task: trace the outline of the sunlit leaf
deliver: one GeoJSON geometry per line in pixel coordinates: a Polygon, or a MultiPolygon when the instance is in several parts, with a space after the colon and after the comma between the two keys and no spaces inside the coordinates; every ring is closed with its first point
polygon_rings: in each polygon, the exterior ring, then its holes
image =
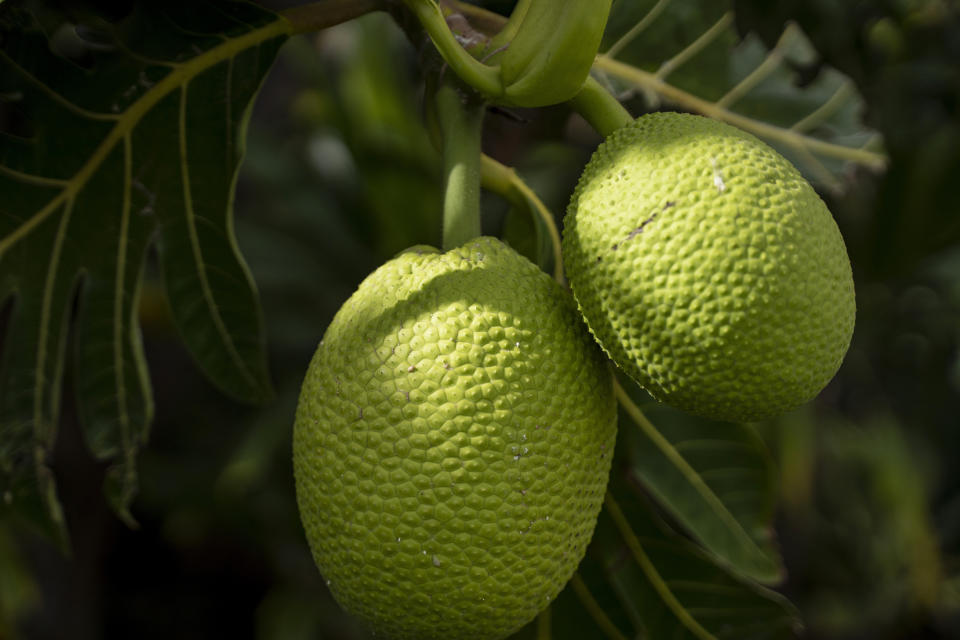
{"type": "Polygon", "coordinates": [[[108,498],[122,515],[136,487],[135,454],[145,438],[153,409],[136,316],[141,278],[150,247],[156,248],[172,316],[188,349],[214,384],[238,399],[260,401],[270,396],[258,297],[233,237],[232,201],[250,104],[290,27],[286,21],[249,3],[211,0],[188,3],[135,2],[129,15],[114,23],[92,17],[79,24],[49,10],[36,15],[15,4],[0,9],[0,300],[13,300],[3,348],[0,391],[0,505],[57,525],[59,510],[46,459],[55,440],[70,320],[79,319],[72,341],[78,412],[93,455],[115,463],[108,475],[108,498]]]}
{"type": "Polygon", "coordinates": [[[830,189],[842,188],[842,175],[850,162],[879,170],[885,166],[880,136],[863,123],[864,102],[849,78],[829,67],[818,68],[818,55],[797,25],[789,23],[775,47],[768,50],[754,34],[739,37],[729,2],[650,0],[643,2],[620,2],[615,5],[605,38],[605,53],[599,56],[594,69],[617,92],[640,92],[651,107],[667,106],[684,109],[723,120],[756,134],[791,159],[811,181],[830,189]]]}

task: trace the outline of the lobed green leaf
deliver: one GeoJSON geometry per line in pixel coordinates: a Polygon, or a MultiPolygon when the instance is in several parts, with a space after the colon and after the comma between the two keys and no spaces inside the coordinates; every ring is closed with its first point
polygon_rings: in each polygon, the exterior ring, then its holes
{"type": "Polygon", "coordinates": [[[156,249],[172,316],[188,349],[211,380],[236,399],[262,401],[270,396],[261,315],[254,283],[238,251],[233,234],[232,202],[250,105],[290,27],[286,21],[245,1],[205,0],[192,3],[134,2],[131,13],[118,21],[9,7],[0,8],[0,299],[10,305],[0,369],[0,505],[57,529],[62,523],[47,460],[56,437],[67,347],[71,342],[78,413],[88,445],[97,458],[114,462],[107,478],[108,498],[123,515],[136,487],[135,456],[146,437],[153,410],[137,319],[140,284],[151,247],[156,249]],[[78,322],[71,341],[68,330],[74,317],[78,322]]]}
{"type": "Polygon", "coordinates": [[[640,94],[648,108],[659,108],[663,103],[729,122],[759,136],[791,160],[814,184],[833,190],[841,189],[848,166],[855,163],[878,171],[886,165],[880,134],[863,123],[865,103],[850,79],[834,69],[820,65],[816,51],[796,24],[788,24],[775,47],[768,50],[755,34],[738,34],[730,2],[677,2],[670,0],[615,4],[595,69],[613,91],[625,96],[640,94]]]}
{"type": "MultiPolygon", "coordinates": [[[[667,408],[651,405],[648,420],[621,386],[618,391],[623,409],[619,446],[624,447],[630,462],[630,475],[720,563],[743,575],[763,583],[777,583],[785,576],[778,550],[774,544],[773,523],[777,484],[772,457],[757,433],[748,425],[729,423],[722,424],[686,415],[667,408]]],[[[623,379],[626,387],[642,394],[635,384],[623,379]]]]}
{"type": "Polygon", "coordinates": [[[621,484],[610,491],[598,525],[596,551],[609,583],[639,633],[651,638],[694,638],[698,640],[747,640],[796,638],[801,627],[796,610],[784,597],[751,581],[738,578],[716,563],[698,547],[674,533],[657,517],[650,504],[621,484]]]}

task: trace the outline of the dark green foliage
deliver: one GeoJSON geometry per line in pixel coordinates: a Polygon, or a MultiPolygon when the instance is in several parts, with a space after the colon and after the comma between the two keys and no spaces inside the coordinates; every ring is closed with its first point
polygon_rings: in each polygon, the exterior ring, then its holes
{"type": "Polygon", "coordinates": [[[173,320],[200,367],[226,392],[242,401],[261,401],[270,397],[260,312],[254,285],[235,245],[232,228],[233,185],[245,145],[245,125],[250,104],[286,33],[278,18],[250,4],[203,1],[192,5],[139,3],[122,20],[112,23],[86,15],[57,14],[46,6],[34,13],[15,8],[4,14],[0,36],[0,123],[0,194],[0,299],[10,301],[0,376],[0,480],[4,506],[55,528],[63,526],[48,459],[56,440],[64,368],[73,367],[79,417],[92,455],[113,464],[107,475],[108,498],[118,512],[125,515],[136,486],[135,456],[145,438],[154,411],[137,321],[141,281],[150,246],[155,247],[173,320]],[[67,353],[69,325],[76,321],[72,353],[67,353]]]}

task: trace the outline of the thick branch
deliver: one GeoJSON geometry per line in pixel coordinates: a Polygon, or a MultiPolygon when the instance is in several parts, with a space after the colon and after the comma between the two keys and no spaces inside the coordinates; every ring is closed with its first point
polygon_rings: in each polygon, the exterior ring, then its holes
{"type": "Polygon", "coordinates": [[[340,24],[374,11],[385,10],[385,0],[323,0],[291,8],[280,13],[290,23],[294,34],[312,32],[340,24]]]}

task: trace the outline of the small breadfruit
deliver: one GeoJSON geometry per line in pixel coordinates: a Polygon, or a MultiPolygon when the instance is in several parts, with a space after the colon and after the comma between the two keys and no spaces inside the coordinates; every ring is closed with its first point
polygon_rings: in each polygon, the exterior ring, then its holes
{"type": "Polygon", "coordinates": [[[522,256],[494,238],[483,237],[445,253],[421,246],[400,254],[368,276],[331,321],[305,376],[295,419],[293,457],[298,507],[313,556],[336,600],[380,636],[398,639],[493,639],[506,637],[531,620],[557,596],[580,562],[593,531],[605,491],[615,439],[616,410],[610,365],[590,336],[569,294],[522,256]]]}
{"type": "Polygon", "coordinates": [[[610,357],[656,399],[688,412],[720,420],[750,421],[780,414],[813,398],[836,373],[849,345],[854,327],[855,303],[851,267],[838,226],[813,188],[786,159],[752,135],[715,120],[687,114],[657,113],[644,116],[613,133],[591,157],[572,196],[564,222],[563,256],[572,291],[592,333],[610,357]]]}

